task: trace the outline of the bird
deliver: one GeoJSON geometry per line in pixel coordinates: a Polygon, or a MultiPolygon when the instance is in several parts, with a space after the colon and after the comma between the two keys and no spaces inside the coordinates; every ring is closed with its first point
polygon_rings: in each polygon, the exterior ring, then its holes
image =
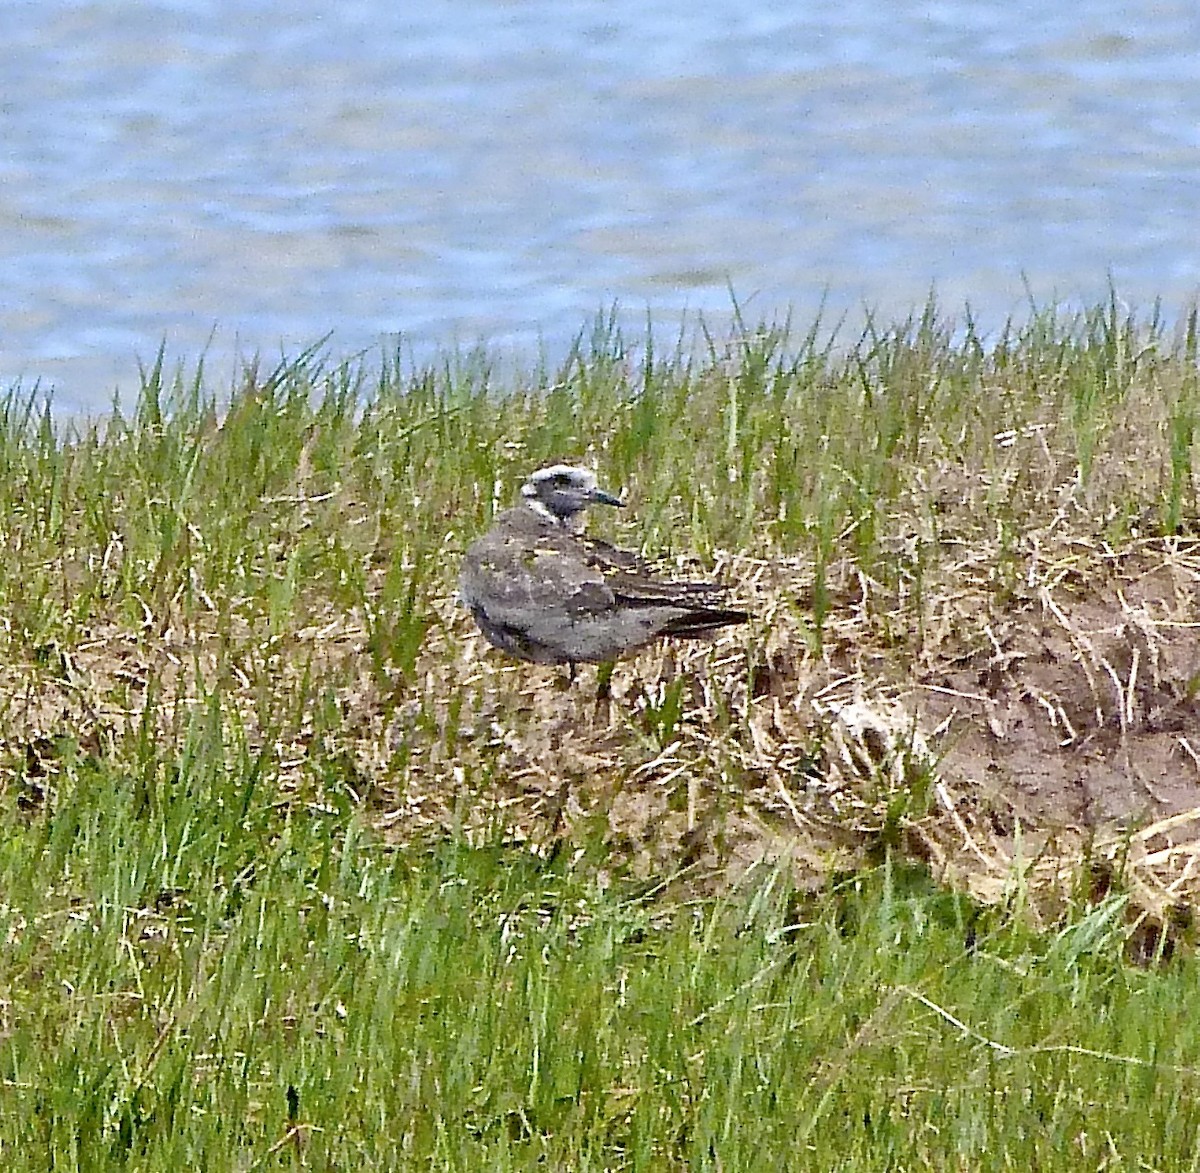
{"type": "Polygon", "coordinates": [[[622,499],[599,488],[595,474],[588,468],[556,463],[533,472],[521,488],[519,503],[496,516],[492,529],[468,547],[462,565],[459,594],[486,640],[500,651],[518,659],[539,664],[569,665],[573,679],[576,663],[608,664],[625,654],[663,638],[710,638],[726,626],[747,623],[748,613],[719,605],[724,588],[717,583],[670,580],[656,575],[638,555],[584,534],[585,510],[595,504],[623,507],[622,499]]]}

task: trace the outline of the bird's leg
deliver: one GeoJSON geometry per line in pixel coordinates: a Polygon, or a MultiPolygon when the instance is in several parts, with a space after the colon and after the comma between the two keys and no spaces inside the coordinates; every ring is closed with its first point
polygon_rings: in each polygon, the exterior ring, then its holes
{"type": "Polygon", "coordinates": [[[611,660],[597,665],[597,689],[594,707],[594,714],[596,719],[607,719],[611,694],[611,680],[616,662],[611,660]]]}
{"type": "Polygon", "coordinates": [[[600,664],[597,669],[597,702],[610,700],[611,695],[611,680],[615,666],[615,661],[610,660],[600,664]]]}

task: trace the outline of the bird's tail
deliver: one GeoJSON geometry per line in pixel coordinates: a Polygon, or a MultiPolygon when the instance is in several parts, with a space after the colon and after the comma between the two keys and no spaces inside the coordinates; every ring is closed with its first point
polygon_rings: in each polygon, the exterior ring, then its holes
{"type": "Polygon", "coordinates": [[[660,634],[681,638],[700,638],[707,637],[723,627],[747,622],[749,617],[747,613],[739,610],[719,608],[698,608],[687,612],[670,620],[662,630],[660,634]]]}

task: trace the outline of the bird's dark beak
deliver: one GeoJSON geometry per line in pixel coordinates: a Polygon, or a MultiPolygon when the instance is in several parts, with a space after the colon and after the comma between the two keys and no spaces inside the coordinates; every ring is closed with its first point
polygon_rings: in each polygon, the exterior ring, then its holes
{"type": "Polygon", "coordinates": [[[597,488],[592,491],[589,496],[590,503],[600,503],[618,507],[624,507],[624,502],[618,497],[603,490],[597,488]]]}

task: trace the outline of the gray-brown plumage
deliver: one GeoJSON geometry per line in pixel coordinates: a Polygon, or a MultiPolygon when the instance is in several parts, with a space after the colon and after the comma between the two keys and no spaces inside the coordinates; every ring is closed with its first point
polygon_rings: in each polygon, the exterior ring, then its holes
{"type": "Polygon", "coordinates": [[[528,661],[553,664],[602,663],[663,637],[707,638],[724,626],[746,622],[747,613],[718,606],[721,587],[712,583],[668,581],[655,576],[637,555],[582,534],[584,509],[594,503],[621,505],[619,499],[598,488],[595,476],[587,469],[557,464],[535,472],[521,490],[521,503],[497,516],[492,530],[469,547],[462,567],[461,595],[487,640],[502,651],[528,661]]]}

